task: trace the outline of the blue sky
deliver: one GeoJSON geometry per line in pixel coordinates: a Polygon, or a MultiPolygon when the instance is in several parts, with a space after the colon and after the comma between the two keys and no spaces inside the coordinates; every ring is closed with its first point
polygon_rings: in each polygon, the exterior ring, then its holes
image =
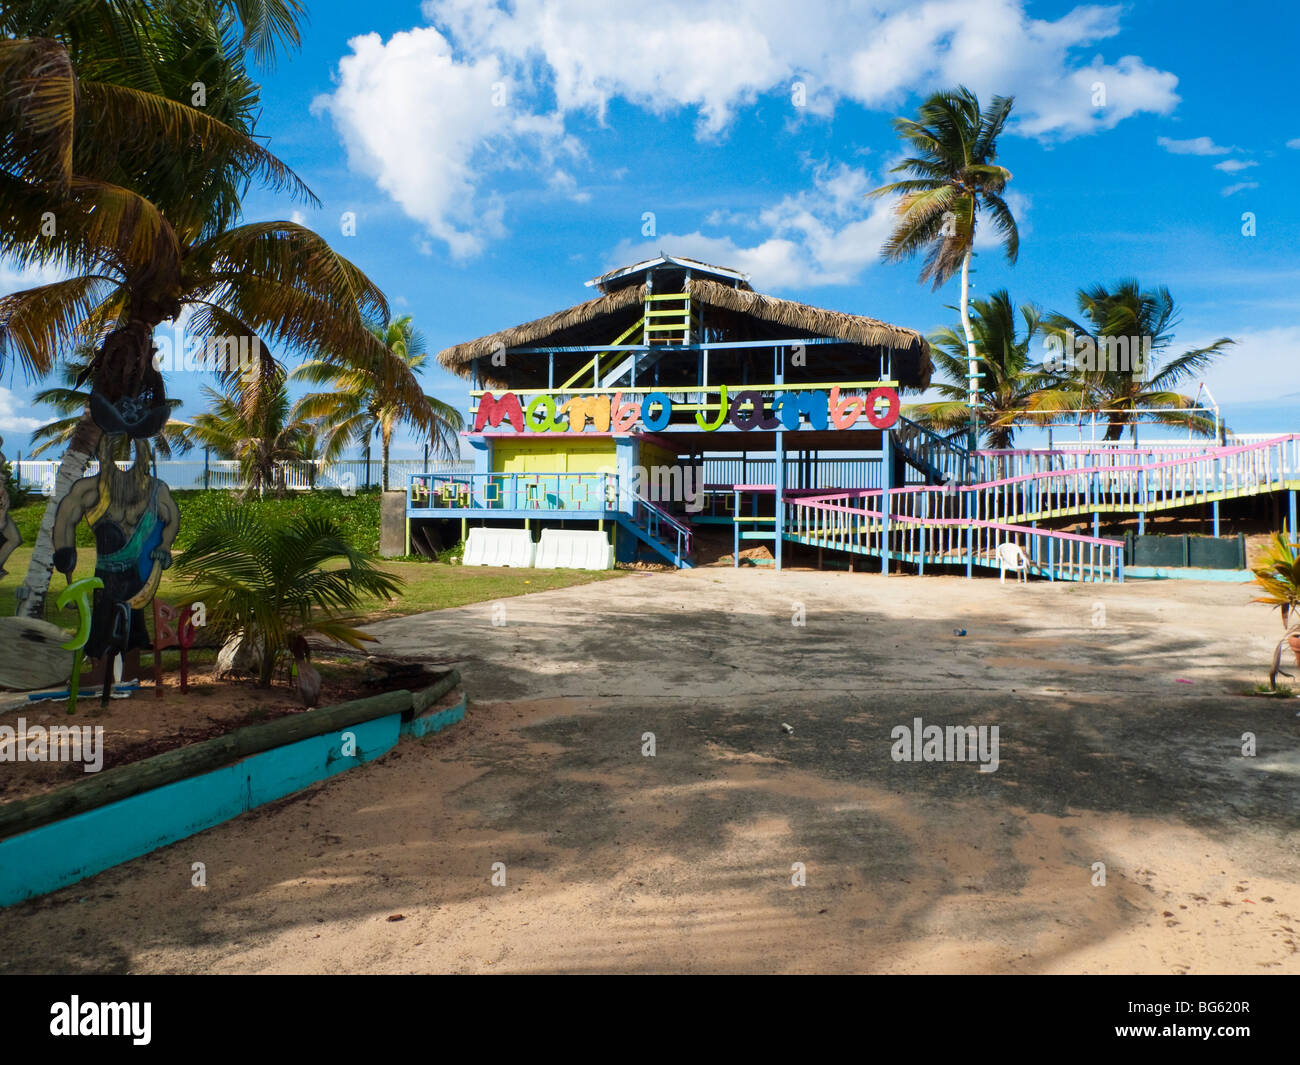
{"type": "MultiPolygon", "coordinates": [[[[1156,1],[1126,6],[984,0],[786,3],[775,0],[672,0],[647,7],[582,0],[516,0],[507,10],[480,0],[431,0],[425,3],[312,3],[303,49],[264,73],[262,134],[324,201],[319,211],[255,191],[245,201],[250,219],[300,216],[382,285],[397,313],[412,313],[434,351],[587,299],[586,278],[661,249],[743,269],[757,289],[928,331],[952,321],[956,282],[936,293],[916,283],[917,266],[880,263],[888,206],[860,195],[883,180],[900,153],[889,122],[934,89],[965,82],[982,96],[1015,94],[1014,123],[1000,144],[1022,233],[1021,258],[1013,268],[990,246],[976,258],[975,294],[1006,286],[1015,300],[1072,312],[1077,287],[1127,277],[1169,286],[1181,308],[1177,350],[1226,335],[1240,344],[1206,379],[1236,428],[1300,430],[1300,216],[1294,199],[1300,119],[1271,101],[1288,100],[1296,23],[1275,4],[1156,1]],[[341,233],[343,212],[356,214],[356,236],[341,233]],[[655,236],[643,237],[644,213],[654,214],[655,236]],[[1242,235],[1245,213],[1254,215],[1255,236],[1242,235]]],[[[36,415],[26,400],[34,389],[18,376],[0,382],[0,427],[12,451],[36,415]]],[[[463,405],[464,383],[434,367],[426,377],[429,391],[463,405]]],[[[193,410],[201,380],[178,373],[168,385],[193,410]]],[[[0,264],[0,292],[25,281],[0,264]]]]}

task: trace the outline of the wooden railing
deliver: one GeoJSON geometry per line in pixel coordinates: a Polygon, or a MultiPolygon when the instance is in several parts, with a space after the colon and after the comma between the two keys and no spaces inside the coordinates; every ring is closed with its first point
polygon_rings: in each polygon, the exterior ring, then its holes
{"type": "Polygon", "coordinates": [[[1003,543],[1018,544],[1028,560],[1030,572],[1050,580],[1123,581],[1123,542],[1007,523],[975,519],[950,513],[956,493],[935,495],[923,489],[912,493],[921,500],[948,500],[931,514],[886,514],[878,508],[880,492],[854,492],[814,498],[787,495],[784,504],[784,537],[807,545],[890,558],[917,564],[998,567],[996,549],[1003,543]]]}

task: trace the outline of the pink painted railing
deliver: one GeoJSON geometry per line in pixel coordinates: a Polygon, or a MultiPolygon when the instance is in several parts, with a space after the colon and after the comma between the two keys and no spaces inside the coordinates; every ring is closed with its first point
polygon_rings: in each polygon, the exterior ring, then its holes
{"type": "MultiPolygon", "coordinates": [[[[1069,456],[1080,464],[1006,476],[972,485],[914,486],[890,489],[888,511],[891,517],[923,519],[940,516],[1009,524],[1055,514],[1083,514],[1102,511],[1136,512],[1169,508],[1198,502],[1216,493],[1246,495],[1275,490],[1300,482],[1300,436],[1288,436],[1230,448],[1215,448],[1149,462],[1151,451],[1118,450],[1069,456]]],[[[882,508],[880,488],[868,490],[821,492],[802,497],[811,502],[832,502],[859,499],[874,500],[877,511],[882,508]]],[[[992,453],[989,463],[1015,458],[1027,463],[1032,456],[1060,456],[1055,452],[992,453]]]]}
{"type": "MultiPolygon", "coordinates": [[[[1051,579],[1082,581],[1123,581],[1123,541],[1084,536],[1001,522],[968,519],[950,514],[948,505],[926,515],[886,514],[868,505],[881,494],[857,492],[830,498],[786,497],[784,504],[784,535],[807,545],[877,556],[888,550],[890,557],[919,564],[966,565],[997,568],[996,550],[1002,543],[1017,543],[1029,561],[1031,572],[1051,579]]],[[[930,498],[920,491],[913,493],[920,499],[930,498]]]]}
{"type": "Polygon", "coordinates": [[[1025,450],[986,450],[978,452],[991,479],[1008,479],[1031,474],[1066,474],[1080,471],[1121,474],[1140,469],[1221,462],[1224,477],[1231,488],[1267,473],[1279,481],[1300,480],[1300,434],[1286,434],[1226,447],[1193,443],[1152,445],[1144,448],[1102,447],[1085,449],[1025,450]]]}

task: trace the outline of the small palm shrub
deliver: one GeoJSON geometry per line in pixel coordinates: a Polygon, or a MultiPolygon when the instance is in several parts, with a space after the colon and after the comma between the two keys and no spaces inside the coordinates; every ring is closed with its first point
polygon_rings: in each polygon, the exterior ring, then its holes
{"type": "Polygon", "coordinates": [[[1254,583],[1260,586],[1266,594],[1251,600],[1280,607],[1283,628],[1287,628],[1291,614],[1300,604],[1300,543],[1291,543],[1285,533],[1277,533],[1261,558],[1261,564],[1253,569],[1254,583]]]}
{"type": "Polygon", "coordinates": [[[327,517],[274,518],[261,508],[227,508],[204,519],[177,564],[178,571],[189,579],[189,600],[204,603],[208,625],[221,633],[254,640],[260,650],[259,687],[269,687],[278,661],[287,656],[294,638],[314,634],[360,649],[363,642],[376,639],[349,624],[367,598],[393,598],[403,586],[400,578],[375,568],[372,555],[356,547],[341,525],[327,517]]]}

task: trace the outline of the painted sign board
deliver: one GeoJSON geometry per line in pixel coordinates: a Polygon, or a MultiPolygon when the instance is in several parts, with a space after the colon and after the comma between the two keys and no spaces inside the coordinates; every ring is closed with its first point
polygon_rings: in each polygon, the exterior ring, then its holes
{"type": "MultiPolygon", "coordinates": [[[[729,399],[726,385],[719,388],[715,411],[695,410],[695,423],[701,431],[715,431],[728,424],[738,430],[798,430],[806,425],[814,430],[851,429],[863,418],[873,429],[888,429],[897,422],[901,404],[896,389],[880,385],[863,394],[842,394],[838,385],[828,391],[790,390],[778,392],[768,405],[759,390],[741,389],[729,399]]],[[[525,405],[515,392],[485,393],[480,398],[473,431],[480,432],[486,427],[498,428],[507,423],[517,433],[582,432],[590,425],[597,432],[623,434],[640,428],[647,432],[662,432],[672,425],[674,402],[667,393],[653,391],[638,395],[639,402],[622,400],[625,393],[582,395],[559,404],[551,393],[536,394],[525,405]]]]}

